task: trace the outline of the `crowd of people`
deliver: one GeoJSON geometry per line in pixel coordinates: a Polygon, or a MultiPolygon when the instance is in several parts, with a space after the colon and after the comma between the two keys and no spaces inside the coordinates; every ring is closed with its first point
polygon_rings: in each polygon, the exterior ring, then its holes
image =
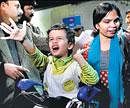
{"type": "Polygon", "coordinates": [[[20,99],[16,99],[21,92],[17,86],[17,84],[20,80],[24,78],[33,80],[39,82],[43,82],[44,86],[44,89],[40,86],[35,86],[29,89],[28,92],[37,92],[39,98],[42,97],[44,90],[48,92],[48,97],[43,101],[39,103],[48,108],[65,108],[68,102],[72,99],[76,97],[81,86],[87,85],[96,87],[102,91],[96,95],[93,100],[96,104],[96,108],[130,108],[130,97],[129,93],[130,87],[130,59],[129,54],[130,50],[129,46],[130,32],[130,11],[126,11],[126,22],[128,26],[125,30],[122,26],[123,20],[119,9],[116,5],[108,2],[104,2],[99,4],[94,8],[93,13],[93,30],[84,30],[84,26],[78,26],[72,30],[63,24],[56,24],[50,27],[47,32],[47,40],[43,39],[47,46],[46,46],[44,50],[39,48],[42,48],[37,45],[36,39],[39,43],[43,35],[43,34],[39,28],[31,24],[31,20],[33,15],[35,3],[34,0],[13,0],[0,0],[0,65],[0,108],[33,108],[33,105],[21,95],[20,99]],[[15,103],[14,100],[18,100],[15,103]]]}

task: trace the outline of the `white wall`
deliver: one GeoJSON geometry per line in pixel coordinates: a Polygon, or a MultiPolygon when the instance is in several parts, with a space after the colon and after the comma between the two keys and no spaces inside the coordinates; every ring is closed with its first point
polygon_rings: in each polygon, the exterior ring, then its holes
{"type": "Polygon", "coordinates": [[[51,10],[50,9],[46,10],[48,9],[44,10],[36,11],[33,18],[32,17],[31,23],[33,23],[33,25],[38,26],[41,30],[42,31],[43,31],[44,36],[46,36],[46,32],[49,27],[50,27],[51,23],[51,18],[50,13],[51,15],[51,10]]]}
{"type": "MultiPolygon", "coordinates": [[[[103,1],[90,1],[83,3],[73,6],[75,7],[75,11],[74,14],[77,15],[81,15],[81,20],[82,26],[83,24],[86,29],[91,29],[93,27],[92,16],[93,10],[95,6],[102,2],[103,1]]],[[[123,20],[125,16],[125,12],[129,9],[130,9],[130,5],[128,6],[124,5],[126,4],[121,4],[121,3],[119,0],[118,2],[112,1],[108,0],[110,1],[104,1],[107,2],[114,3],[120,10],[123,18],[123,20]]],[[[123,26],[125,26],[124,24],[123,26]]]]}
{"type": "MultiPolygon", "coordinates": [[[[76,15],[80,15],[81,17],[81,23],[85,28],[86,29],[91,29],[93,27],[92,22],[92,15],[94,7],[98,4],[102,2],[103,1],[90,1],[86,2],[83,2],[79,4],[75,5],[67,5],[53,8],[37,11],[36,11],[34,16],[32,20],[32,24],[33,23],[37,26],[39,26],[44,33],[46,37],[46,32],[48,28],[52,25],[56,23],[58,23],[62,21],[62,18],[71,16],[76,15]]],[[[112,0],[112,1],[109,0],[108,2],[110,2],[116,4],[119,8],[121,12],[123,18],[124,20],[126,10],[130,9],[130,5],[128,6],[124,5],[126,4],[121,4],[121,1],[120,0],[115,2],[115,1],[112,0]]],[[[125,27],[125,22],[123,26],[125,27]]],[[[108,1],[104,1],[106,2],[108,1]]]]}

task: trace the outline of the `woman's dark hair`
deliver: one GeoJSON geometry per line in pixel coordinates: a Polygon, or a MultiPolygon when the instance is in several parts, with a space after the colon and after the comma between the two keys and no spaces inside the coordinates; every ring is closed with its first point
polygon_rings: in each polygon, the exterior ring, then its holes
{"type": "Polygon", "coordinates": [[[126,11],[126,16],[129,12],[130,13],[130,9],[126,11]]]}
{"type": "MultiPolygon", "coordinates": [[[[75,33],[69,28],[65,25],[63,24],[56,24],[52,26],[47,32],[48,37],[49,39],[49,33],[53,30],[65,30],[66,34],[66,38],[68,39],[68,43],[71,42],[69,43],[75,44],[75,33]]],[[[70,51],[69,49],[69,54],[68,54],[69,56],[72,52],[72,48],[70,51]]],[[[47,40],[48,40],[48,39],[47,38],[47,40]]]]}
{"type": "Polygon", "coordinates": [[[2,2],[6,2],[10,0],[0,0],[0,5],[2,2]]]}
{"type": "Polygon", "coordinates": [[[93,25],[96,30],[96,26],[95,28],[96,24],[97,24],[105,17],[107,13],[113,11],[111,10],[115,10],[116,11],[118,16],[119,16],[120,24],[120,28],[122,24],[122,17],[119,9],[116,5],[106,2],[100,4],[94,9],[93,14],[93,25]]]}

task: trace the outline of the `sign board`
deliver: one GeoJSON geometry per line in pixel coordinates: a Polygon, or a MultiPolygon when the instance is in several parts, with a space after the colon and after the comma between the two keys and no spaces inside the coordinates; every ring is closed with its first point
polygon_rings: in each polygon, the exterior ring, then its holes
{"type": "Polygon", "coordinates": [[[68,27],[72,29],[78,25],[81,25],[80,16],[70,16],[72,17],[63,18],[63,23],[68,26],[68,27]]]}

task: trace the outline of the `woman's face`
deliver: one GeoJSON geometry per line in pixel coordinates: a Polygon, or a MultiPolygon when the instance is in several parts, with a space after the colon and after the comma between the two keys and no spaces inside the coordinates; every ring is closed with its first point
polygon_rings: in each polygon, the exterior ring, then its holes
{"type": "Polygon", "coordinates": [[[100,36],[111,37],[115,36],[114,35],[117,31],[120,25],[120,21],[119,16],[118,16],[116,11],[115,10],[111,10],[113,11],[108,12],[104,18],[97,24],[96,23],[96,27],[99,31],[100,36]]]}

